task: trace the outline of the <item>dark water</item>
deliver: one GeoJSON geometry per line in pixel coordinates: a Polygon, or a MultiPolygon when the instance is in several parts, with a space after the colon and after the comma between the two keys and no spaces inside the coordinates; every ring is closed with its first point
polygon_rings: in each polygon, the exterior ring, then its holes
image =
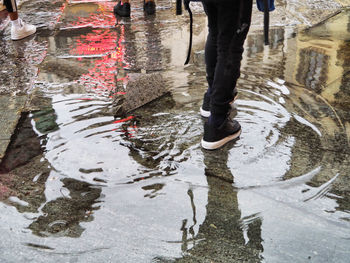
{"type": "Polygon", "coordinates": [[[350,13],[345,10],[325,23],[303,32],[290,25],[272,27],[270,47],[264,46],[261,25],[254,25],[246,42],[241,77],[238,84],[239,94],[232,114],[241,124],[244,130],[239,141],[229,144],[219,151],[207,152],[200,148],[204,122],[198,112],[206,86],[203,51],[206,33],[205,19],[200,8],[196,8],[193,63],[186,67],[182,66],[186,55],[188,37],[186,17],[175,17],[170,1],[159,1],[156,17],[144,18],[141,2],[133,4],[131,19],[122,19],[117,23],[111,11],[116,2],[90,1],[72,1],[62,6],[63,13],[54,29],[43,27],[33,41],[46,49],[33,90],[32,111],[22,117],[17,133],[1,166],[0,185],[0,228],[1,233],[0,258],[2,262],[173,262],[348,262],[350,243],[349,147],[350,133],[350,48],[350,13]],[[162,75],[170,94],[126,116],[115,118],[113,112],[113,95],[126,93],[130,73],[146,74],[156,72],[162,75]]]}

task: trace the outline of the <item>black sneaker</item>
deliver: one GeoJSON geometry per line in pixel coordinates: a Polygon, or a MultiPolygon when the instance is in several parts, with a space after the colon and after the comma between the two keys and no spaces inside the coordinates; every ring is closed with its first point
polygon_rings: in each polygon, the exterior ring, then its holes
{"type": "MultiPolygon", "coordinates": [[[[205,118],[206,118],[210,117],[211,113],[210,112],[210,97],[206,95],[208,94],[206,93],[204,94],[203,103],[200,109],[200,115],[205,118]]],[[[234,97],[233,101],[230,103],[232,108],[232,105],[236,100],[238,96],[238,93],[235,89],[234,97]]]]}
{"type": "Polygon", "coordinates": [[[154,1],[151,1],[145,2],[145,0],[144,1],[144,7],[143,5],[144,10],[147,15],[151,15],[155,14],[156,10],[156,5],[154,1]]]}
{"type": "Polygon", "coordinates": [[[201,142],[202,147],[205,149],[209,150],[213,150],[217,149],[221,147],[228,142],[235,139],[239,137],[241,133],[241,127],[239,123],[237,121],[227,118],[221,126],[217,127],[215,127],[207,122],[204,125],[204,136],[201,142]]]}
{"type": "Polygon", "coordinates": [[[123,4],[120,0],[116,6],[114,6],[114,13],[119,16],[124,17],[130,17],[130,5],[129,3],[125,3],[123,4]]]}

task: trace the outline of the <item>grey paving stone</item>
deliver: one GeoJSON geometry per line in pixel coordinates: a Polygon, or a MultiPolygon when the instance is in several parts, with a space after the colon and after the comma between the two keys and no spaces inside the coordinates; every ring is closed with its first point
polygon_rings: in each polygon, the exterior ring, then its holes
{"type": "Polygon", "coordinates": [[[10,140],[0,140],[0,162],[1,160],[4,156],[7,148],[10,142],[10,140]]]}
{"type": "Polygon", "coordinates": [[[0,96],[0,154],[0,159],[3,158],[12,135],[14,131],[21,116],[21,113],[25,105],[27,98],[26,96],[11,97],[7,96],[0,96]]]}

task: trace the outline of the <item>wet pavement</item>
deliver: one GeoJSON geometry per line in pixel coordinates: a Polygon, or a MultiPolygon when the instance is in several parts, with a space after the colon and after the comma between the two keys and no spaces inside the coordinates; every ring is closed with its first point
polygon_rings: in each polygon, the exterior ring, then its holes
{"type": "Polygon", "coordinates": [[[156,17],[144,17],[141,1],[132,4],[132,18],[116,20],[112,12],[114,1],[23,1],[21,8],[26,20],[39,26],[37,35],[22,41],[10,42],[8,27],[1,36],[1,85],[1,144],[7,149],[0,166],[0,262],[347,262],[350,255],[350,213],[350,13],[348,1],[277,1],[277,12],[272,15],[271,44],[264,47],[261,15],[255,11],[253,25],[245,46],[241,77],[238,83],[239,97],[234,106],[233,116],[242,124],[243,132],[240,139],[215,152],[203,151],[200,146],[204,123],[198,112],[206,85],[203,54],[206,32],[205,17],[199,4],[195,5],[194,52],[190,65],[184,67],[188,40],[187,16],[175,17],[172,1],[158,0],[156,17]],[[129,94],[134,78],[141,80],[135,92],[145,97],[150,86],[161,83],[169,93],[157,100],[131,113],[116,116],[116,98],[129,94]]]}

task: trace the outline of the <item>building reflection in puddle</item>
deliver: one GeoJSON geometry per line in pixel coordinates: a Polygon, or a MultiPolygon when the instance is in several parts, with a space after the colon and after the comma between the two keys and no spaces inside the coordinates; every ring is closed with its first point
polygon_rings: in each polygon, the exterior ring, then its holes
{"type": "Polygon", "coordinates": [[[1,200],[11,205],[15,206],[20,213],[24,213],[33,220],[28,227],[34,234],[42,237],[59,236],[80,237],[84,230],[80,223],[83,222],[88,222],[93,220],[93,212],[99,208],[99,199],[101,196],[101,187],[71,178],[64,178],[61,180],[53,175],[54,172],[49,162],[45,159],[44,154],[47,138],[46,134],[53,132],[59,128],[56,122],[56,115],[52,108],[34,112],[31,116],[24,116],[19,128],[20,132],[12,142],[7,153],[0,166],[1,170],[0,183],[1,187],[1,200]],[[49,192],[53,190],[48,183],[50,181],[56,181],[55,186],[58,186],[59,197],[50,199],[49,192]]]}

